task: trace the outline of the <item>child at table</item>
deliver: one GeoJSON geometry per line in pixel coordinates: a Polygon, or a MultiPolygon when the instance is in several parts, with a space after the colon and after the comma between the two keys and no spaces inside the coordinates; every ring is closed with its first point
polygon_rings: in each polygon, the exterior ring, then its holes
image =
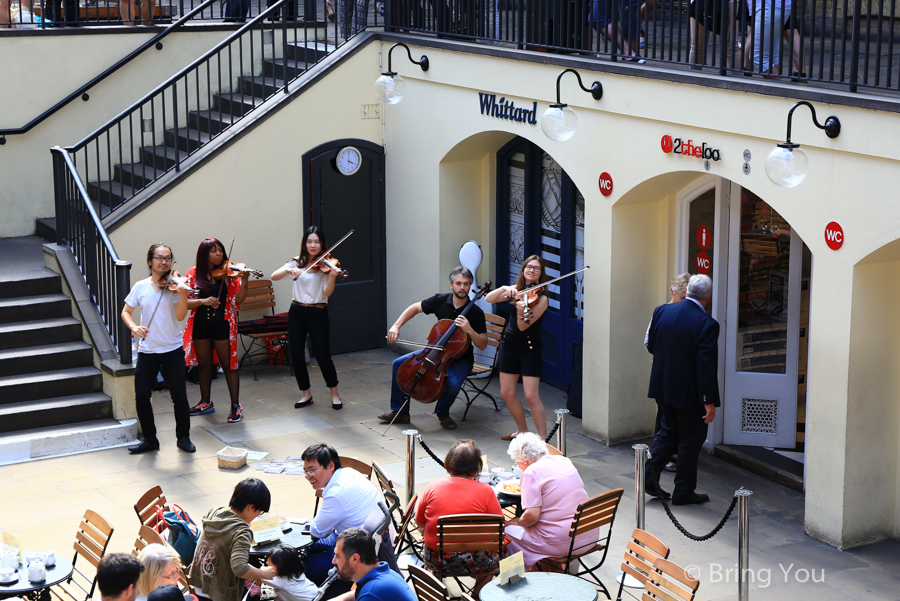
{"type": "Polygon", "coordinates": [[[288,545],[281,545],[271,551],[267,557],[266,563],[274,570],[276,575],[271,579],[262,580],[275,589],[276,597],[279,601],[311,601],[316,597],[318,590],[315,584],[306,578],[305,569],[298,550],[288,545]]]}

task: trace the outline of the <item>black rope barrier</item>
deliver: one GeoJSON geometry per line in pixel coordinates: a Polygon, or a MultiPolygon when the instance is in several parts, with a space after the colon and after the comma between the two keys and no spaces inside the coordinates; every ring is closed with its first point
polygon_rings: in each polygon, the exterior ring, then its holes
{"type": "Polygon", "coordinates": [[[418,440],[420,444],[429,456],[443,468],[444,468],[444,462],[438,458],[432,450],[428,446],[424,441],[421,436],[417,436],[418,440]]]}
{"type": "MultiPolygon", "coordinates": [[[[734,495],[728,508],[723,517],[715,527],[708,533],[704,535],[697,535],[690,532],[680,524],[672,512],[667,501],[663,497],[658,497],[661,502],[666,513],[673,524],[683,535],[692,540],[698,542],[703,542],[712,538],[721,530],[730,518],[733,511],[737,504],[738,498],[734,495]]],[[[654,482],[659,483],[659,475],[651,463],[648,462],[647,465],[654,482]]]]}
{"type": "Polygon", "coordinates": [[[557,421],[549,433],[544,442],[549,443],[552,438],[556,433],[559,428],[561,422],[557,421]]]}

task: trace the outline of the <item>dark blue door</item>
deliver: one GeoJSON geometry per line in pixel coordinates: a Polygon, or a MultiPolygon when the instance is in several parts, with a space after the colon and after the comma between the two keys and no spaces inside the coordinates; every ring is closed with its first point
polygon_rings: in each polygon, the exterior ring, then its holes
{"type": "MultiPolygon", "coordinates": [[[[543,258],[548,276],[554,278],[583,267],[584,199],[570,179],[552,157],[535,145],[523,139],[515,139],[498,152],[497,262],[497,284],[515,283],[520,265],[530,254],[538,254],[543,258]]],[[[549,308],[543,320],[543,342],[544,364],[542,380],[560,388],[568,387],[581,349],[583,336],[583,273],[548,286],[549,308]]],[[[497,312],[508,311],[508,307],[497,305],[497,312]]]]}

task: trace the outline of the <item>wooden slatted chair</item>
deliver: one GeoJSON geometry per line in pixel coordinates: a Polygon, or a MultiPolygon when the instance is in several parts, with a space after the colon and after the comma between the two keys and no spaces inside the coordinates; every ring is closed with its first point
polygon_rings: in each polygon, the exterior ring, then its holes
{"type": "MultiPolygon", "coordinates": [[[[254,357],[264,357],[267,362],[269,355],[264,338],[286,336],[287,334],[286,328],[273,331],[263,326],[252,326],[250,321],[239,322],[238,328],[243,350],[239,364],[242,366],[245,360],[250,363],[254,376],[254,381],[258,381],[255,365],[254,357]]],[[[248,282],[248,294],[244,301],[239,308],[239,317],[249,311],[269,309],[269,315],[275,315],[274,309],[276,305],[272,280],[254,280],[248,282]]],[[[293,375],[289,354],[290,350],[285,344],[284,360],[291,369],[293,375]]],[[[302,353],[302,348],[297,350],[302,353]]]]}
{"type": "Polygon", "coordinates": [[[397,531],[397,536],[394,546],[394,553],[397,558],[405,554],[413,554],[420,562],[422,559],[422,552],[424,541],[422,534],[415,521],[415,512],[418,495],[416,492],[413,496],[407,506],[404,519],[397,531]]]}
{"type": "Polygon", "coordinates": [[[136,538],[132,555],[137,556],[148,544],[159,544],[167,546],[167,543],[160,533],[152,528],[145,525],[141,525],[137,538],[136,538]]]}
{"type": "Polygon", "coordinates": [[[195,596],[195,592],[192,580],[189,573],[190,565],[179,568],[178,587],[184,592],[195,596]]]}
{"type": "Polygon", "coordinates": [[[166,498],[160,486],[158,485],[145,492],[134,505],[134,509],[142,526],[146,526],[152,529],[165,529],[165,523],[161,524],[162,528],[156,528],[159,520],[156,510],[157,506],[161,506],[165,512],[169,510],[166,498]]]}
{"type": "MultiPolygon", "coordinates": [[[[392,494],[397,495],[391,480],[387,477],[383,469],[377,462],[373,461],[371,466],[372,472],[383,494],[388,492],[392,494]]],[[[391,517],[395,532],[399,532],[401,525],[405,518],[405,514],[402,507],[398,507],[396,511],[391,513],[391,517]]],[[[391,507],[392,502],[385,494],[385,502],[387,507],[391,507]]]]}
{"type": "MultiPolygon", "coordinates": [[[[623,573],[636,579],[640,584],[646,588],[647,580],[651,572],[655,572],[654,563],[657,559],[667,559],[671,550],[668,546],[650,533],[640,529],[634,529],[630,540],[628,541],[621,566],[623,573]]],[[[617,596],[617,601],[621,601],[626,578],[622,577],[617,596]]]]}
{"type": "Polygon", "coordinates": [[[471,563],[466,565],[464,569],[455,569],[442,561],[428,566],[439,580],[449,577],[454,578],[461,587],[460,577],[473,577],[477,580],[493,574],[499,574],[499,561],[503,553],[503,537],[504,519],[502,515],[482,514],[458,514],[438,517],[437,527],[438,557],[442,558],[448,553],[479,552],[477,551],[496,552],[496,560],[485,564],[471,563]]]}
{"type": "Polygon", "coordinates": [[[479,396],[484,395],[491,399],[494,405],[496,413],[500,411],[494,396],[485,390],[492,380],[499,354],[499,347],[502,339],[505,322],[503,318],[491,313],[485,312],[488,340],[488,346],[493,348],[494,352],[492,356],[481,355],[476,347],[475,352],[475,360],[472,370],[461,388],[466,398],[466,406],[462,420],[466,422],[466,416],[470,407],[479,396]]]}
{"type": "Polygon", "coordinates": [[[87,510],[76,532],[74,546],[75,554],[72,561],[73,567],[72,575],[65,581],[52,587],[50,591],[53,596],[62,601],[88,601],[92,598],[96,585],[96,575],[92,578],[88,577],[77,565],[79,555],[96,569],[106,551],[113,533],[114,529],[103,517],[91,510],[87,510]]]}
{"type": "MultiPolygon", "coordinates": [[[[342,468],[348,468],[353,469],[364,475],[367,479],[371,479],[372,471],[373,471],[372,466],[356,458],[344,457],[339,456],[342,468]]],[[[314,509],[314,517],[317,513],[319,501],[322,497],[322,490],[316,490],[315,495],[316,499],[314,509]]]]}
{"type": "Polygon", "coordinates": [[[666,559],[658,558],[653,563],[655,570],[650,573],[642,599],[644,601],[693,601],[700,582],[683,568],[666,559]]]}
{"type": "Polygon", "coordinates": [[[560,450],[553,446],[549,444],[546,444],[547,449],[549,455],[563,456],[563,454],[560,450]]]}
{"type": "Polygon", "coordinates": [[[569,532],[570,540],[569,551],[566,557],[543,558],[536,565],[542,571],[551,571],[564,573],[579,577],[600,587],[606,596],[611,598],[607,588],[595,573],[602,566],[607,554],[612,533],[612,529],[618,506],[624,491],[620,488],[598,495],[580,504],[577,509],[569,532]],[[576,538],[580,535],[597,529],[601,528],[598,540],[579,548],[575,547],[576,538]],[[599,562],[592,566],[586,562],[586,557],[596,552],[601,553],[599,562]],[[605,535],[602,528],[606,528],[605,535]]]}
{"type": "Polygon", "coordinates": [[[409,565],[409,572],[418,601],[450,601],[451,597],[446,586],[432,574],[425,570],[415,565],[409,565]]]}

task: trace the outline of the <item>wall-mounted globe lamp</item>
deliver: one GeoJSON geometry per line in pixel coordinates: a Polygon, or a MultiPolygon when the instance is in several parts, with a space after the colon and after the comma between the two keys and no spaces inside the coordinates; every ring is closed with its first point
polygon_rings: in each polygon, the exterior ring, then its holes
{"type": "Polygon", "coordinates": [[[544,112],[541,119],[541,127],[547,137],[555,141],[566,141],[574,135],[577,124],[577,118],[575,112],[566,104],[560,102],[560,81],[563,75],[568,72],[574,73],[582,90],[591,94],[595,100],[601,100],[603,93],[602,84],[598,81],[593,82],[590,88],[585,87],[578,72],[570,68],[562,71],[557,78],[556,91],[556,103],[552,104],[544,112]]]}
{"type": "Polygon", "coordinates": [[[805,179],[808,173],[808,157],[800,148],[799,144],[791,143],[791,136],[792,116],[796,108],[802,105],[809,107],[813,122],[817,128],[825,130],[826,135],[830,138],[837,138],[842,128],[839,119],[835,116],[828,117],[823,125],[818,122],[815,109],[809,102],[799,101],[791,108],[788,115],[786,141],[777,145],[769,154],[765,162],[765,170],[768,177],[775,185],[786,188],[797,186],[805,179]]]}
{"type": "Polygon", "coordinates": [[[424,54],[419,61],[413,59],[409,48],[406,44],[400,43],[395,43],[390,49],[388,53],[388,71],[382,73],[375,83],[375,92],[380,101],[386,104],[397,104],[403,99],[406,85],[402,78],[392,70],[392,52],[396,47],[401,46],[406,49],[410,62],[419,65],[423,71],[427,71],[429,67],[429,60],[424,54]]]}

